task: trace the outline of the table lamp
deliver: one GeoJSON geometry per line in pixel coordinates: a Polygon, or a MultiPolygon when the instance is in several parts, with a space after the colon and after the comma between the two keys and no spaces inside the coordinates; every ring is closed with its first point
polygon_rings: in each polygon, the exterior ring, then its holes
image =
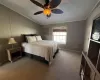
{"type": "Polygon", "coordinates": [[[10,38],[8,44],[11,44],[12,46],[13,49],[13,45],[17,43],[14,38],[10,38]]]}

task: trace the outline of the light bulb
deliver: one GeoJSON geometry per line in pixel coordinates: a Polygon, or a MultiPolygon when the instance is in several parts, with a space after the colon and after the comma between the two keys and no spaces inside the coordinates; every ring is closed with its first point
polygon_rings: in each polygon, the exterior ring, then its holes
{"type": "Polygon", "coordinates": [[[44,9],[43,13],[46,15],[46,16],[51,14],[51,9],[44,9]]]}

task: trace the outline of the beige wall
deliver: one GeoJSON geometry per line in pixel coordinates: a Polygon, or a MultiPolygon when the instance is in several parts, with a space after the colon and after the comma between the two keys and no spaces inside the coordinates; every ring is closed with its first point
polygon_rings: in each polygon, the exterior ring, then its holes
{"type": "Polygon", "coordinates": [[[88,52],[89,42],[90,37],[91,33],[92,26],[93,22],[94,19],[100,16],[100,4],[99,2],[97,6],[92,13],[90,15],[87,20],[86,25],[85,40],[84,41],[84,51],[87,52],[88,52]]]}
{"type": "Polygon", "coordinates": [[[25,34],[36,33],[40,33],[41,28],[40,25],[37,24],[32,22],[32,21],[29,20],[13,11],[7,8],[2,5],[0,5],[0,64],[6,61],[7,61],[7,56],[6,49],[12,46],[7,44],[8,40],[8,38],[12,36],[13,38],[14,36],[16,40],[19,44],[21,41],[21,37],[20,39],[21,34],[25,34]]]}
{"type": "Polygon", "coordinates": [[[61,48],[74,50],[78,51],[82,51],[83,49],[84,38],[85,30],[85,23],[86,25],[85,21],[78,21],[74,22],[69,22],[61,24],[57,24],[49,25],[44,26],[44,39],[52,40],[52,28],[56,27],[60,27],[63,26],[61,27],[65,26],[67,29],[67,43],[64,45],[60,45],[61,48]]]}

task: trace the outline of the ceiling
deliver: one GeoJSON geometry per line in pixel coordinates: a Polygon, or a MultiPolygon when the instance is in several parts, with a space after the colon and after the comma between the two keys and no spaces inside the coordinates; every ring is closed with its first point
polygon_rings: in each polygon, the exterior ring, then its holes
{"type": "MultiPolygon", "coordinates": [[[[13,10],[14,11],[15,11],[31,20],[34,22],[35,22],[41,25],[45,25],[58,23],[71,22],[76,21],[85,20],[92,10],[98,1],[99,0],[62,0],[61,4],[58,6],[58,8],[63,10],[65,12],[62,14],[53,14],[53,12],[51,18],[47,19],[45,15],[44,17],[44,14],[36,15],[38,16],[33,15],[34,13],[40,10],[41,10],[43,9],[35,5],[29,0],[0,0],[0,3],[13,10]]],[[[36,0],[39,2],[43,4],[44,4],[44,0],[36,0]]]]}

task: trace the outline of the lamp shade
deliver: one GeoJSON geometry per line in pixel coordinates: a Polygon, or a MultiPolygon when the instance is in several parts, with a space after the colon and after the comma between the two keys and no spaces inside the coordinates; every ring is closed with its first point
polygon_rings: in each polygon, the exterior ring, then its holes
{"type": "Polygon", "coordinates": [[[8,44],[13,44],[17,43],[14,38],[10,38],[8,44]]]}

